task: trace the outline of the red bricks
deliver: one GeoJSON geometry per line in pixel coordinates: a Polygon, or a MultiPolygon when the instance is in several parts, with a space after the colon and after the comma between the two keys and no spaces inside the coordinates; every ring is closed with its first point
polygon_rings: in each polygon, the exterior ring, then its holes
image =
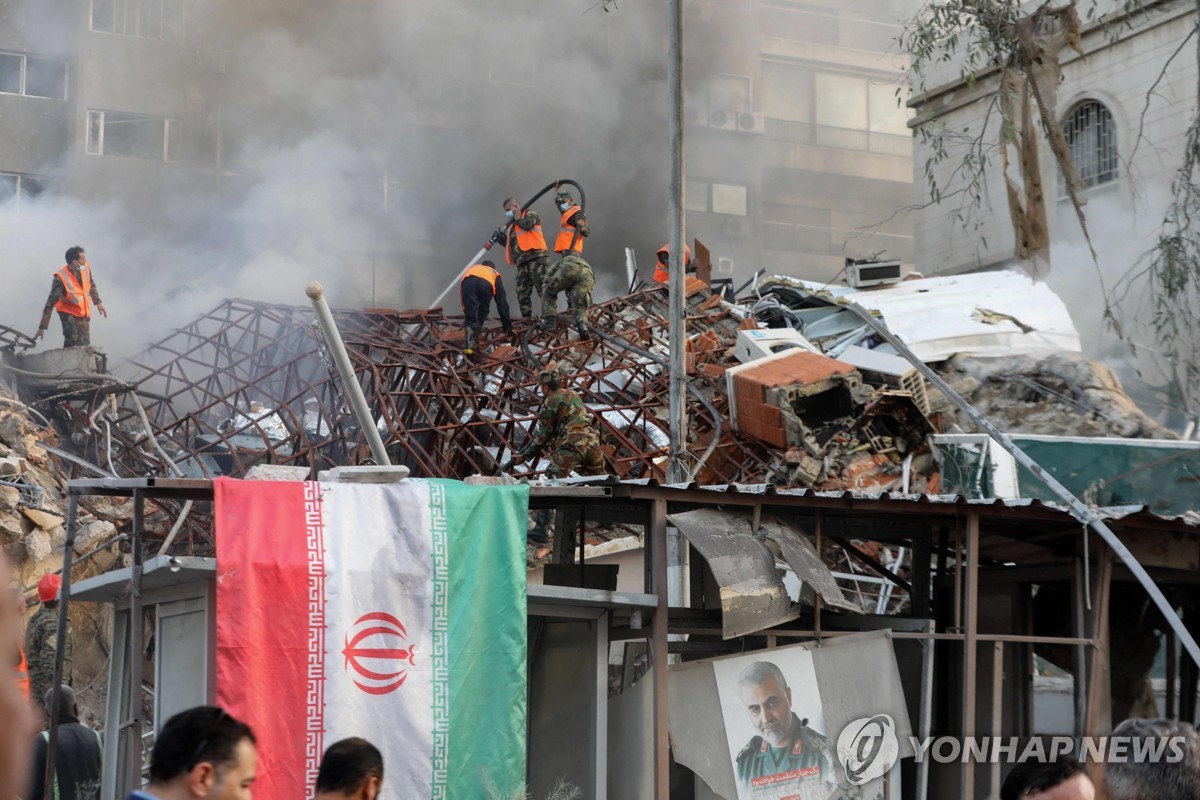
{"type": "Polygon", "coordinates": [[[697,311],[707,311],[719,306],[722,302],[723,297],[719,294],[715,294],[705,301],[698,307],[697,311]]]}
{"type": "Polygon", "coordinates": [[[701,291],[705,291],[710,287],[701,279],[694,277],[687,277],[685,283],[685,296],[690,297],[701,291]]]}
{"type": "Polygon", "coordinates": [[[754,330],[758,329],[758,320],[753,316],[749,316],[743,320],[739,326],[739,330],[754,330]]]}
{"type": "Polygon", "coordinates": [[[712,381],[717,381],[723,379],[727,368],[722,366],[706,363],[698,365],[697,370],[702,376],[712,381]]]}

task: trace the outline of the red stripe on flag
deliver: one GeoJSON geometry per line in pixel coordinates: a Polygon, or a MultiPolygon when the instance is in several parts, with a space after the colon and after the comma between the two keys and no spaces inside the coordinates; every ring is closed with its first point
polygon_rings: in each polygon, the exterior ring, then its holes
{"type": "Polygon", "coordinates": [[[310,798],[313,774],[322,754],[324,719],[324,553],[319,494],[316,484],[248,481],[217,479],[215,486],[217,574],[217,703],[252,727],[258,741],[258,773],[253,793],[264,798],[310,798]]]}

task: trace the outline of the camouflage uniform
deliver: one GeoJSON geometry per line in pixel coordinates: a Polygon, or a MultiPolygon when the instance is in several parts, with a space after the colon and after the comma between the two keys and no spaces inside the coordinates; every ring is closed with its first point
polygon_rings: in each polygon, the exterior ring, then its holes
{"type": "MultiPolygon", "coordinates": [[[[26,632],[25,648],[28,662],[31,695],[36,705],[40,707],[46,693],[53,684],[57,643],[58,621],[58,608],[52,609],[43,604],[30,620],[26,632]]],[[[72,635],[69,625],[65,641],[65,652],[62,684],[71,685],[73,668],[72,635]]]]}
{"type": "Polygon", "coordinates": [[[562,478],[575,471],[582,475],[601,475],[607,472],[597,433],[578,394],[567,388],[560,388],[548,394],[542,404],[532,438],[521,452],[522,457],[528,458],[535,455],[548,445],[551,447],[551,468],[545,473],[548,478],[562,478]]]}
{"type": "MultiPolygon", "coordinates": [[[[90,345],[90,318],[80,317],[60,311],[58,315],[62,323],[64,338],[64,348],[77,347],[90,345]]],[[[39,330],[46,330],[49,325],[52,311],[57,303],[66,296],[66,290],[58,277],[54,275],[48,299],[45,305],[39,325],[39,330]]],[[[102,304],[98,292],[93,275],[89,294],[93,304],[97,306],[102,304]]]]}
{"type": "Polygon", "coordinates": [[[804,725],[793,711],[792,718],[793,741],[790,748],[774,748],[761,736],[754,736],[736,757],[736,770],[738,782],[745,790],[748,797],[769,799],[786,797],[801,800],[826,800],[837,779],[827,738],[804,725]]]}
{"type": "Polygon", "coordinates": [[[565,293],[573,316],[577,325],[586,328],[586,314],[591,302],[591,293],[594,286],[594,273],[588,262],[578,255],[572,254],[564,257],[550,268],[543,287],[542,301],[544,320],[548,323],[557,311],[557,299],[559,293],[565,293]]]}
{"type": "Polygon", "coordinates": [[[540,225],[540,217],[536,212],[528,211],[520,218],[516,219],[510,224],[505,243],[510,260],[516,264],[516,291],[519,308],[523,317],[530,318],[533,314],[532,300],[534,296],[540,297],[549,265],[549,253],[545,249],[521,251],[517,242],[517,237],[511,231],[513,225],[527,231],[540,225]]]}

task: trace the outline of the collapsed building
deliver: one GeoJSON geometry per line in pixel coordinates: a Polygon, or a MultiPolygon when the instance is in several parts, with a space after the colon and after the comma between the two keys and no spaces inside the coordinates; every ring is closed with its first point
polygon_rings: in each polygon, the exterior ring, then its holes
{"type": "MultiPolygon", "coordinates": [[[[1186,499],[1145,488],[1181,484],[1200,467],[1195,444],[1178,441],[1134,406],[1108,371],[1082,357],[1077,336],[1057,297],[1015,272],[890,282],[877,289],[824,286],[770,277],[739,298],[688,279],[688,485],[672,488],[673,513],[697,504],[774,506],[806,530],[776,532],[785,545],[759,575],[723,569],[758,552],[756,536],[690,529],[692,610],[670,624],[692,638],[671,652],[717,654],[775,635],[799,636],[812,627],[814,592],[826,601],[826,625],[901,627],[930,618],[958,630],[966,612],[947,604],[977,560],[961,517],[990,516],[981,566],[990,592],[1027,610],[1033,625],[1011,618],[1013,674],[1028,677],[1034,652],[1048,670],[1078,668],[1081,640],[1139,655],[1132,666],[1113,666],[1112,715],[1157,706],[1194,714],[1197,673],[1184,662],[1163,688],[1146,678],[1161,638],[1127,616],[1147,613],[1144,595],[1116,569],[1119,627],[1102,636],[1103,619],[1092,612],[1086,637],[1073,621],[1080,599],[1095,590],[1087,579],[1061,580],[1089,554],[1064,510],[1021,498],[1038,497],[1027,477],[1001,460],[968,418],[865,323],[861,309],[877,317],[959,392],[1012,432],[1071,455],[1053,467],[1063,481],[1077,480],[1158,577],[1175,581],[1194,515],[1186,499]],[[736,584],[771,586],[773,616],[756,615],[736,584]],[[1112,473],[1095,480],[1098,447],[1112,473]],[[1165,536],[1179,552],[1160,554],[1165,536]]],[[[188,488],[220,476],[243,477],[284,466],[292,476],[371,461],[369,449],[309,308],[229,299],[119,365],[90,348],[5,354],[13,421],[0,428],[5,445],[25,461],[55,518],[42,527],[32,516],[34,493],[17,490],[21,532],[9,538],[10,553],[62,547],[63,481],[75,478],[83,531],[73,552],[96,570],[117,575],[129,560],[127,537],[135,524],[161,573],[171,559],[213,555],[211,489],[188,488]]],[[[390,459],[418,476],[459,478],[492,473],[526,441],[540,404],[537,373],[550,360],[570,364],[573,382],[593,415],[614,475],[599,487],[543,486],[538,479],[547,463],[530,464],[538,507],[555,513],[553,548],[530,548],[530,585],[587,580],[593,569],[607,570],[606,588],[647,575],[647,527],[637,522],[643,512],[589,506],[591,497],[657,500],[668,454],[667,291],[655,285],[592,307],[590,341],[518,325],[516,340],[486,330],[481,360],[464,358],[461,320],[441,310],[344,309],[334,314],[390,459]]],[[[1105,715],[1079,704],[1095,691],[1075,682],[1075,727],[1093,729],[1105,715]]],[[[617,691],[629,688],[632,652],[608,667],[617,691]]],[[[1044,698],[1020,700],[1022,730],[1032,731],[1044,698]]],[[[1181,583],[1170,591],[1192,617],[1196,605],[1181,583]]],[[[962,711],[935,708],[935,725],[962,711]]]]}

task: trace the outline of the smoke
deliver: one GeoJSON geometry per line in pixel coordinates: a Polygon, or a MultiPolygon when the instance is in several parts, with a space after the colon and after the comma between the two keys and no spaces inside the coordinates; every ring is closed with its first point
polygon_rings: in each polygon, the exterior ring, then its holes
{"type": "MultiPolygon", "coordinates": [[[[508,194],[526,198],[554,179],[573,178],[585,187],[593,234],[584,251],[597,272],[597,300],[623,289],[625,246],[650,254],[665,236],[667,150],[665,72],[665,5],[629,3],[610,14],[590,0],[440,3],[382,0],[303,4],[212,2],[189,5],[184,43],[76,31],[78,18],[27,0],[12,20],[31,52],[66,52],[73,61],[70,149],[41,170],[59,178],[60,189],[0,210],[7,291],[0,295],[0,322],[33,333],[54,272],[69,245],[85,246],[110,317],[93,321],[93,341],[113,354],[127,354],[228,296],[302,305],[307,281],[322,280],[334,304],[422,307],[432,300],[503,220],[501,202],[508,194]],[[84,154],[86,120],[90,107],[180,118],[173,163],[84,154]]],[[[538,204],[548,240],[553,238],[557,216],[547,195],[538,204]]],[[[28,165],[13,160],[0,145],[0,170],[29,171],[28,165]]],[[[54,319],[46,343],[57,347],[60,324],[54,319]]]]}
{"type": "Polygon", "coordinates": [[[1085,355],[1112,368],[1132,398],[1152,416],[1171,424],[1182,423],[1177,404],[1162,392],[1170,380],[1169,369],[1159,353],[1153,328],[1155,313],[1152,289],[1140,274],[1160,231],[1162,212],[1171,200],[1166,186],[1139,183],[1119,184],[1090,192],[1084,210],[1093,242],[1102,242],[1095,264],[1068,201],[1058,201],[1051,224],[1054,233],[1047,284],[1063,299],[1080,333],[1085,355]],[[1116,327],[1104,317],[1108,310],[1115,317],[1116,327]]]}

